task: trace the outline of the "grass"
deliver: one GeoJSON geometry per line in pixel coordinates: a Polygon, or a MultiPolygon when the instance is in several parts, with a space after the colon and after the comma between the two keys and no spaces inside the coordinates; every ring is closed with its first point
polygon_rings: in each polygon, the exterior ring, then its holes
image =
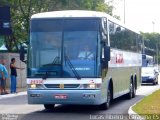
{"type": "Polygon", "coordinates": [[[133,112],[134,111],[140,115],[146,118],[146,120],[160,120],[160,90],[158,90],[152,94],[148,96],[144,97],[144,99],[142,100],[134,106],[133,106],[132,110],[133,108],[133,112]]]}

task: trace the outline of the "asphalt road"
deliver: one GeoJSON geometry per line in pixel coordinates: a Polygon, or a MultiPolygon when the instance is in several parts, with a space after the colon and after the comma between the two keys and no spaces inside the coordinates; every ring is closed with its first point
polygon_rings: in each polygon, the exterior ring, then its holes
{"type": "Polygon", "coordinates": [[[56,106],[55,110],[51,111],[48,111],[44,109],[43,105],[28,105],[27,102],[27,97],[28,96],[24,95],[8,98],[0,99],[0,109],[1,119],[9,118],[11,118],[6,120],[9,120],[15,118],[17,120],[16,117],[19,120],[65,120],[84,120],[111,119],[128,119],[127,116],[128,111],[129,107],[141,99],[145,96],[152,93],[153,92],[158,89],[160,89],[160,85],[154,85],[156,86],[150,85],[143,85],[138,89],[136,97],[130,100],[128,100],[124,97],[121,97],[117,99],[115,99],[111,105],[110,109],[106,110],[98,110],[97,107],[93,106],[87,106],[67,105],[56,105],[56,106]]]}

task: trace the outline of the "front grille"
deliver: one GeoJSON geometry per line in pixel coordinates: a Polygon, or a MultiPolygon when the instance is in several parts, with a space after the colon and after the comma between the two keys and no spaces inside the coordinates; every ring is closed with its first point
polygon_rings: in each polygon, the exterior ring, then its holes
{"type": "MultiPolygon", "coordinates": [[[[56,89],[60,88],[61,84],[44,84],[46,88],[58,88],[56,89]]],[[[67,88],[77,88],[81,85],[79,84],[64,84],[64,89],[67,88]]]]}
{"type": "Polygon", "coordinates": [[[142,77],[142,80],[146,80],[150,78],[148,76],[146,77],[142,77]]]}

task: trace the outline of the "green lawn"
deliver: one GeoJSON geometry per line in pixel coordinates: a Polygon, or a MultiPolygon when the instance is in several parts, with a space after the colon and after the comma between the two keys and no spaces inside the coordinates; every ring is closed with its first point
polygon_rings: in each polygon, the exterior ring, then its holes
{"type": "Polygon", "coordinates": [[[144,117],[148,120],[160,120],[160,90],[158,90],[152,94],[148,96],[144,97],[145,98],[134,106],[133,107],[132,109],[137,113],[142,116],[146,116],[144,117]]]}

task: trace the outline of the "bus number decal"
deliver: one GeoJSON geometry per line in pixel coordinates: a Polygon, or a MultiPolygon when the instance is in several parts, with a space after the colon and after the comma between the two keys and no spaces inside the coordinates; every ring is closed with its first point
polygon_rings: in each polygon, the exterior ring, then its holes
{"type": "Polygon", "coordinates": [[[31,79],[30,84],[43,84],[43,80],[32,80],[31,79]]]}

